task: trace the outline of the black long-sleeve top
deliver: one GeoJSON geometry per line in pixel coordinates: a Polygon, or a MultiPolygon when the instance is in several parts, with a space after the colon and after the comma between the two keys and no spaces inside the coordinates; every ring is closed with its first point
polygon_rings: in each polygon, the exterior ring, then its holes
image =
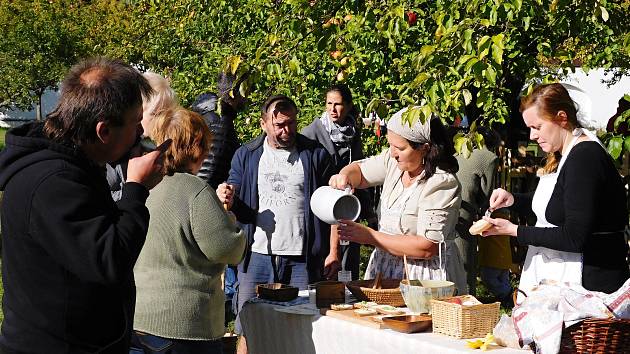
{"type": "MultiPolygon", "coordinates": [[[[559,175],[545,214],[547,221],[559,227],[555,228],[545,228],[519,225],[517,233],[519,244],[539,246],[561,251],[583,253],[582,284],[588,290],[610,293],[618,289],[630,276],[627,259],[628,253],[628,245],[625,241],[623,231],[628,222],[628,212],[626,202],[626,192],[622,181],[609,155],[596,142],[588,141],[576,144],[571,150],[559,175]]],[[[531,208],[533,193],[528,194],[514,194],[515,202],[513,208],[521,211],[531,208]]]]}

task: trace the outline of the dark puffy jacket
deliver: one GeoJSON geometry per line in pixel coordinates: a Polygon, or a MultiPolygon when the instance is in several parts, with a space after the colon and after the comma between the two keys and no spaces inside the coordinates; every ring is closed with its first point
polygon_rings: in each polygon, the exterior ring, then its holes
{"type": "Polygon", "coordinates": [[[212,134],[212,144],[208,156],[204,161],[197,175],[207,181],[215,190],[219,184],[225,182],[229,176],[230,162],[235,152],[240,145],[236,133],[234,126],[234,120],[236,117],[236,112],[229,104],[221,103],[221,116],[216,113],[218,98],[214,93],[207,93],[198,97],[191,107],[192,110],[202,115],[212,134]]]}

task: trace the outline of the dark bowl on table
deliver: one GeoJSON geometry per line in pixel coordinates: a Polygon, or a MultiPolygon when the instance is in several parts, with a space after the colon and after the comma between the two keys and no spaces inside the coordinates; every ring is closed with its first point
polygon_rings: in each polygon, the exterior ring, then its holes
{"type": "Polygon", "coordinates": [[[277,283],[272,283],[270,284],[263,284],[257,285],[256,290],[258,297],[268,300],[273,301],[285,302],[290,301],[297,298],[299,289],[285,284],[277,283]]]}
{"type": "Polygon", "coordinates": [[[432,317],[429,315],[401,315],[399,316],[390,316],[382,318],[384,325],[389,328],[396,331],[406,333],[412,333],[421,332],[431,328],[432,324],[432,317]]]}

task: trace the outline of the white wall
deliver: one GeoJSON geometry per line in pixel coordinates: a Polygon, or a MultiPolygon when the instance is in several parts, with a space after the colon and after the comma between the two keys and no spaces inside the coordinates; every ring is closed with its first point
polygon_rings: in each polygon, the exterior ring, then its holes
{"type": "Polygon", "coordinates": [[[574,74],[569,74],[568,78],[561,81],[573,84],[579,87],[589,95],[592,101],[591,119],[597,123],[596,128],[605,128],[609,118],[614,115],[617,109],[619,99],[625,94],[630,94],[630,76],[625,76],[614,85],[608,87],[606,83],[602,83],[602,79],[609,79],[612,75],[606,75],[603,69],[598,69],[590,70],[587,75],[582,69],[578,68],[574,74]]]}

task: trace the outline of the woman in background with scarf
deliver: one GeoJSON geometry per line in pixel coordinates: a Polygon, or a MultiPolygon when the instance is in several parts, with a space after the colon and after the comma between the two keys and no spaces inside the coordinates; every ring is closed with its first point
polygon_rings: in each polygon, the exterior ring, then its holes
{"type": "MultiPolygon", "coordinates": [[[[335,169],[337,173],[344,167],[354,161],[364,159],[360,129],[357,125],[358,112],[354,106],[351,91],[345,84],[335,84],[326,91],[326,109],[319,119],[315,119],[311,124],[302,130],[301,134],[320,143],[329,153],[335,165],[335,169]]],[[[359,273],[359,244],[351,243],[350,245],[341,247],[341,254],[345,254],[345,260],[344,269],[352,271],[352,279],[358,279],[359,273]]],[[[373,190],[363,190],[356,194],[361,203],[361,214],[360,218],[372,222],[376,220],[372,200],[373,190]]],[[[337,274],[326,274],[329,279],[337,274]]],[[[331,273],[339,268],[331,267],[331,273]]],[[[334,225],[331,232],[337,232],[334,225]]],[[[331,244],[331,248],[338,246],[331,244]]]]}

